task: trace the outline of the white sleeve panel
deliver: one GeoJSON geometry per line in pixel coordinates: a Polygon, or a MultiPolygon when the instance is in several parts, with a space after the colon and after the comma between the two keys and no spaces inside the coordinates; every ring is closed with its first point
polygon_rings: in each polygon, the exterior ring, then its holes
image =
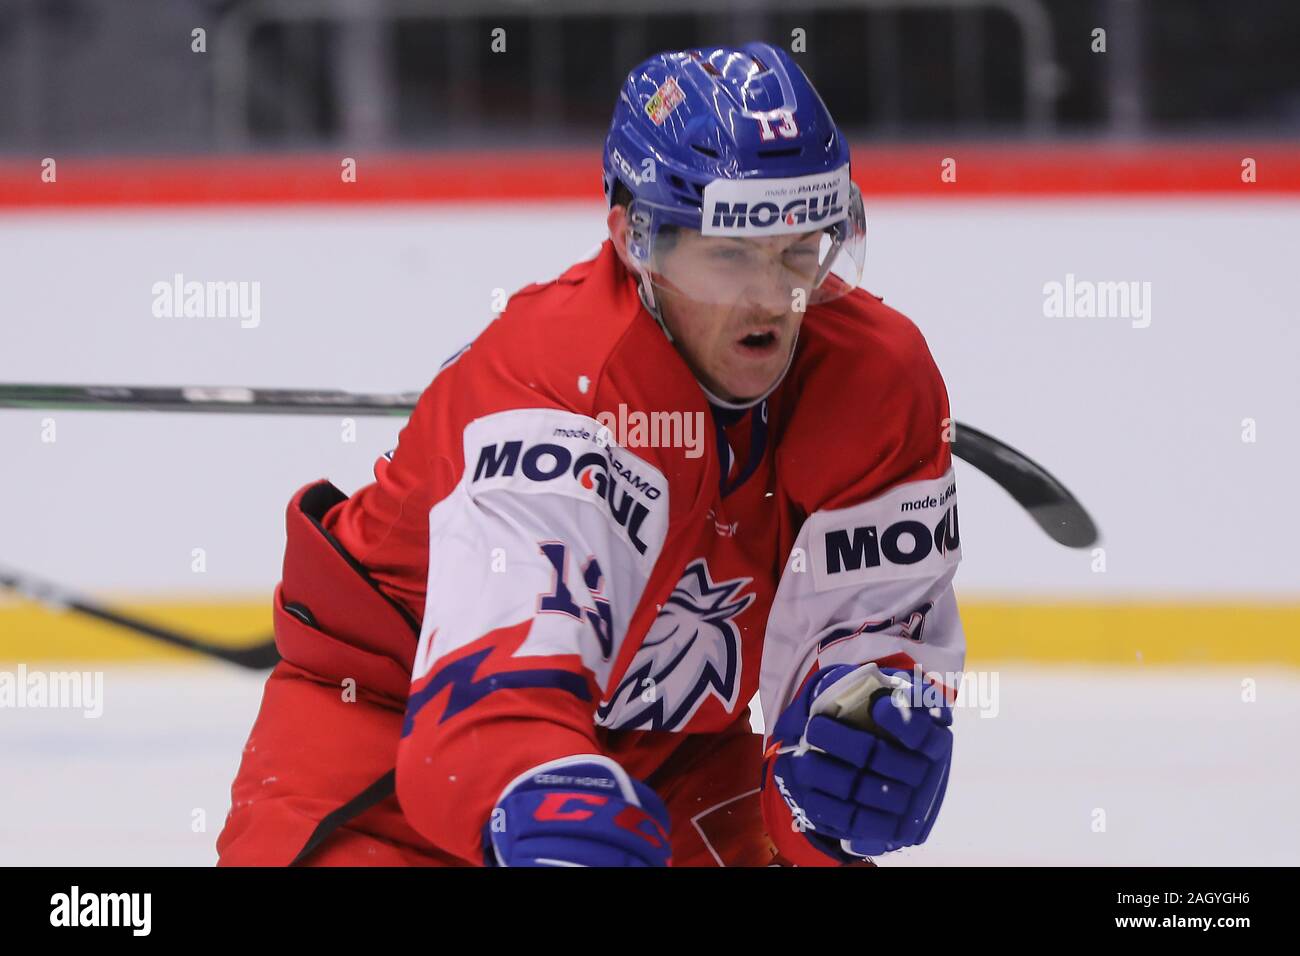
{"type": "Polygon", "coordinates": [[[925,670],[942,677],[962,670],[965,642],[951,583],[961,556],[953,472],[951,468],[942,478],[905,483],[875,498],[844,509],[816,512],[804,522],[781,578],[767,624],[761,669],[761,703],[766,724],[770,729],[809,671],[840,663],[858,664],[905,652],[925,670]]]}
{"type": "Polygon", "coordinates": [[[430,511],[430,560],[425,614],[413,679],[428,673],[438,659],[500,628],[533,622],[517,656],[578,654],[603,690],[633,614],[662,548],[668,525],[668,487],[661,473],[643,460],[605,441],[599,422],[585,416],[552,409],[520,409],[475,419],[464,431],[465,469],[455,490],[430,511]]]}

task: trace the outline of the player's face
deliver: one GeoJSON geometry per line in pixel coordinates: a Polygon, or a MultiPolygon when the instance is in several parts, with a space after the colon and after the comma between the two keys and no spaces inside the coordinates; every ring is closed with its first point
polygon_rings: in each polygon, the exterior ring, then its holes
{"type": "Polygon", "coordinates": [[[710,237],[684,230],[657,262],[664,275],[673,277],[670,286],[655,286],[663,320],[685,360],[702,383],[720,397],[733,400],[753,399],[770,389],[786,366],[801,322],[809,290],[818,273],[820,232],[753,239],[710,237]]]}

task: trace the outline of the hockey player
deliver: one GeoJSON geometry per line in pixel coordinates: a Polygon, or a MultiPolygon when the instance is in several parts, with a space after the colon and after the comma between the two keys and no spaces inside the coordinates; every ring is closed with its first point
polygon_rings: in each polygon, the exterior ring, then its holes
{"type": "Polygon", "coordinates": [[[302,490],[290,505],[284,575],[274,606],[282,662],[271,676],[232,791],[232,808],[218,845],[223,864],[610,865],[848,865],[926,840],[943,800],[952,754],[950,694],[934,676],[960,670],[965,647],[951,583],[960,553],[944,386],[918,329],[858,287],[866,225],[845,142],[808,80],[783,50],[755,44],[655,55],[627,77],[603,152],[609,240],[557,279],[518,291],[500,317],[439,371],[371,484],[349,499],[323,481],[302,490]],[[758,693],[768,737],[751,732],[748,703],[758,693]]]}

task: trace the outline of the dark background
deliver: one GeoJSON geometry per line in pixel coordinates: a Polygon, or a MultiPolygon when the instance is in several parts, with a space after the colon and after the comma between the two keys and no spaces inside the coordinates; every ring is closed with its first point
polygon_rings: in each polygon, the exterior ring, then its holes
{"type": "Polygon", "coordinates": [[[1226,137],[1245,134],[1295,139],[1300,132],[1300,4],[1293,0],[1008,0],[995,3],[937,0],[755,0],[743,3],[610,0],[158,0],[0,0],[0,152],[189,152],[362,146],[387,149],[587,143],[604,132],[622,76],[653,51],[759,38],[791,49],[794,29],[803,29],[807,51],[794,54],[850,135],[882,141],[913,141],[958,135],[975,139],[1226,137]],[[192,52],[191,30],[206,30],[206,53],[192,52]],[[1106,53],[1092,52],[1094,28],[1106,29],[1106,53]],[[506,52],[491,51],[493,29],[505,30],[506,52]]]}

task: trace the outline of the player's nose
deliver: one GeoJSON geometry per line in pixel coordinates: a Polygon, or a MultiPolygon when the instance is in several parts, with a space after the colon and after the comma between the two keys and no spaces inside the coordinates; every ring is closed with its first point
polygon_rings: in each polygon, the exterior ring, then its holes
{"type": "Polygon", "coordinates": [[[783,317],[789,314],[795,306],[795,288],[783,270],[771,269],[756,276],[746,289],[745,303],[749,311],[764,317],[783,317]]]}

